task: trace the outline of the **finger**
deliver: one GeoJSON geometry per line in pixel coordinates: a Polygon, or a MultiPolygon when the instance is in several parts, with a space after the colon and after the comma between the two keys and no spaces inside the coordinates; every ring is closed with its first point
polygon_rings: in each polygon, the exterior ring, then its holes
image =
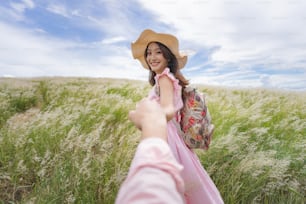
{"type": "Polygon", "coordinates": [[[131,110],[130,112],[129,110],[128,119],[131,120],[133,122],[135,114],[135,110],[131,110]]]}
{"type": "Polygon", "coordinates": [[[129,112],[128,117],[131,122],[140,130],[141,130],[139,118],[138,119],[137,114],[135,110],[133,110],[129,112]]]}

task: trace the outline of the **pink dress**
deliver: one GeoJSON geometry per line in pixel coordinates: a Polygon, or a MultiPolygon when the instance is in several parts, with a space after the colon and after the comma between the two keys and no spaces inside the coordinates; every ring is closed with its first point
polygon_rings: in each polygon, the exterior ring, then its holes
{"type": "MultiPolygon", "coordinates": [[[[223,203],[222,198],[218,190],[213,182],[201,164],[196,154],[186,146],[184,142],[178,133],[175,124],[177,118],[173,118],[167,125],[168,133],[168,142],[171,149],[174,155],[177,160],[184,168],[182,172],[182,176],[185,184],[185,198],[187,204],[204,204],[223,203]]],[[[181,110],[183,103],[181,96],[181,90],[183,88],[179,85],[179,81],[175,78],[167,67],[161,74],[155,76],[156,86],[158,86],[158,79],[162,76],[166,75],[172,80],[174,88],[174,104],[177,111],[181,110]]],[[[154,86],[149,93],[149,99],[160,101],[159,97],[156,93],[154,86]]]]}

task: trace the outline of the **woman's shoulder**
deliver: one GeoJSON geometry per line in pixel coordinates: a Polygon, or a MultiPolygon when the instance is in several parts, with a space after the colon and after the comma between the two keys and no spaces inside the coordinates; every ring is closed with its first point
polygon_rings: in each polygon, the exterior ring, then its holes
{"type": "Polygon", "coordinates": [[[163,72],[159,74],[156,75],[155,78],[156,83],[158,83],[159,79],[165,76],[166,76],[173,82],[174,82],[178,81],[173,74],[174,73],[171,73],[169,68],[165,68],[163,72]]]}
{"type": "Polygon", "coordinates": [[[181,98],[181,90],[182,88],[180,84],[179,85],[179,80],[171,73],[169,68],[165,68],[165,69],[161,74],[157,74],[155,77],[155,82],[156,82],[155,86],[155,90],[157,90],[157,94],[159,94],[159,91],[161,83],[166,85],[167,87],[167,84],[172,84],[173,86],[174,91],[175,95],[175,98],[181,98]]]}

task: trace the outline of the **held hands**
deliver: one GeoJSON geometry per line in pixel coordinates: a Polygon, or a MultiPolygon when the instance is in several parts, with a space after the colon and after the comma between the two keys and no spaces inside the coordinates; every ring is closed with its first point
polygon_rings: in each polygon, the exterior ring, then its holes
{"type": "Polygon", "coordinates": [[[129,119],[134,123],[136,127],[142,131],[142,139],[147,139],[145,138],[153,137],[160,138],[166,141],[167,141],[167,125],[166,116],[160,105],[155,101],[152,101],[146,98],[140,101],[140,102],[136,104],[136,106],[135,110],[130,111],[129,114],[129,119]]]}

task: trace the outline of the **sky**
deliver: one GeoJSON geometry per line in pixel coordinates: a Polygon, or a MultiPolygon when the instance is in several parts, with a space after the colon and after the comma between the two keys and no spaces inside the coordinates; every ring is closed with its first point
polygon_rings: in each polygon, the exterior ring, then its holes
{"type": "Polygon", "coordinates": [[[157,32],[173,34],[179,39],[181,53],[188,54],[188,61],[182,72],[191,83],[218,86],[254,88],[259,87],[300,91],[306,91],[306,1],[302,0],[156,0],[152,1],[144,0],[43,0],[6,0],[1,2],[0,9],[0,77],[37,77],[44,76],[101,77],[144,80],[148,80],[148,71],[144,69],[138,61],[133,59],[131,52],[131,42],[135,41],[144,29],[151,29],[157,32]]]}

